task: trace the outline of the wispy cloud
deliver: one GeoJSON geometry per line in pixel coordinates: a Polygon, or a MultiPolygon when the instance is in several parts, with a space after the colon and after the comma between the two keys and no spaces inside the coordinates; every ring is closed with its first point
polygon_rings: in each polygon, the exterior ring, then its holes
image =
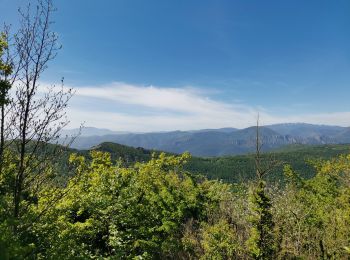
{"type": "Polygon", "coordinates": [[[75,87],[76,94],[71,103],[68,114],[71,121],[71,127],[75,127],[84,121],[86,126],[92,126],[116,130],[139,131],[156,131],[179,130],[228,127],[236,127],[241,128],[254,125],[259,112],[262,124],[267,124],[287,122],[305,122],[319,124],[349,125],[350,112],[306,114],[291,116],[277,116],[261,107],[255,107],[239,104],[231,104],[215,100],[210,97],[210,92],[204,92],[197,88],[170,88],[151,86],[140,86],[116,82],[100,86],[93,86],[75,87]]]}

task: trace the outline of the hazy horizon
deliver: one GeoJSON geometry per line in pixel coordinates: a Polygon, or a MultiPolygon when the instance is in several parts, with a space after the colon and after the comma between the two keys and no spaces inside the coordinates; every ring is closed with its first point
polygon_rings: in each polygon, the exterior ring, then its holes
{"type": "MultiPolygon", "coordinates": [[[[243,130],[244,129],[252,127],[256,127],[256,123],[252,125],[247,127],[240,128],[232,126],[229,126],[217,128],[198,128],[183,130],[179,129],[167,130],[147,131],[143,132],[131,131],[126,130],[124,131],[115,130],[107,128],[103,128],[92,126],[86,125],[82,126],[82,129],[89,129],[104,130],[119,133],[117,132],[124,133],[133,133],[137,134],[150,133],[172,132],[179,131],[191,131],[210,130],[231,129],[243,130]]],[[[277,125],[303,125],[331,127],[341,127],[346,128],[350,127],[350,125],[348,126],[333,125],[323,124],[310,124],[306,122],[297,122],[293,123],[286,122],[282,123],[272,124],[268,124],[258,125],[261,127],[265,127],[277,125]]],[[[81,128],[79,127],[73,127],[73,128],[68,126],[67,128],[64,128],[64,131],[71,131],[78,130],[81,128]]]]}

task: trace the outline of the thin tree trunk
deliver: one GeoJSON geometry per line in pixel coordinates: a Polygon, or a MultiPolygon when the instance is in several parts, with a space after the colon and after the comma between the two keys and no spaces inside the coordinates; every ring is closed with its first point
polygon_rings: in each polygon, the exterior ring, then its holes
{"type": "Polygon", "coordinates": [[[4,135],[5,113],[4,105],[2,105],[1,108],[1,126],[0,147],[0,175],[2,172],[3,167],[4,147],[5,140],[4,135]]]}
{"type": "Polygon", "coordinates": [[[16,219],[19,217],[20,209],[20,205],[23,186],[24,177],[25,171],[25,158],[26,150],[27,134],[26,136],[27,128],[28,118],[30,102],[31,98],[28,94],[27,99],[26,106],[25,106],[23,122],[23,126],[21,130],[20,151],[20,161],[19,166],[18,173],[16,177],[15,189],[14,200],[14,216],[16,219]]]}

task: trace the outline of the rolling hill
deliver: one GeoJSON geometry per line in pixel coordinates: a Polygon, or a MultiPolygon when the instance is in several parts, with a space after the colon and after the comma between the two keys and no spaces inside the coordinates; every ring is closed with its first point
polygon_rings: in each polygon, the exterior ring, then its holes
{"type": "MultiPolygon", "coordinates": [[[[319,145],[315,146],[301,145],[292,145],[276,151],[262,155],[267,159],[271,156],[282,163],[270,173],[268,178],[274,181],[279,181],[283,182],[283,165],[289,164],[302,176],[306,178],[312,177],[315,172],[314,168],[307,162],[312,160],[329,159],[344,154],[350,153],[350,145],[319,145]]],[[[194,157],[186,164],[185,169],[195,174],[200,174],[212,179],[221,179],[228,182],[239,182],[255,178],[254,157],[253,153],[246,155],[242,155],[208,158],[194,157]]],[[[135,148],[113,143],[102,143],[90,150],[97,150],[107,152],[111,154],[113,160],[121,159],[126,163],[130,165],[137,161],[146,161],[150,160],[153,152],[160,153],[159,151],[153,151],[141,148],[135,148]]],[[[86,155],[89,150],[84,151],[79,151],[86,155]]]]}

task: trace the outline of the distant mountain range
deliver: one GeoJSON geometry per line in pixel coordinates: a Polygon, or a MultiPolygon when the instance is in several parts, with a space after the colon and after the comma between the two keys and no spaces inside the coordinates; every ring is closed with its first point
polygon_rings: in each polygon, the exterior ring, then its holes
{"type": "Polygon", "coordinates": [[[62,130],[61,135],[64,136],[74,136],[79,135],[80,137],[97,136],[109,135],[120,134],[126,134],[130,132],[122,131],[114,131],[107,129],[98,128],[92,127],[81,127],[83,128],[68,129],[62,130]]]}
{"type": "MultiPolygon", "coordinates": [[[[148,149],[160,150],[175,153],[181,153],[188,151],[194,155],[208,157],[251,153],[255,150],[256,136],[256,127],[250,127],[243,129],[230,128],[214,129],[208,129],[189,131],[156,132],[152,133],[137,133],[117,132],[106,129],[101,129],[88,127],[82,129],[81,135],[77,137],[72,145],[73,148],[80,149],[88,149],[103,142],[113,142],[134,147],[140,147],[148,149]]],[[[263,143],[263,150],[268,151],[288,145],[295,144],[317,145],[322,144],[343,144],[350,143],[350,128],[346,127],[323,125],[316,125],[301,123],[288,123],[263,126],[259,128],[261,142],[263,143]]],[[[71,130],[65,130],[64,135],[73,135],[79,132],[76,128],[71,130]]]]}

